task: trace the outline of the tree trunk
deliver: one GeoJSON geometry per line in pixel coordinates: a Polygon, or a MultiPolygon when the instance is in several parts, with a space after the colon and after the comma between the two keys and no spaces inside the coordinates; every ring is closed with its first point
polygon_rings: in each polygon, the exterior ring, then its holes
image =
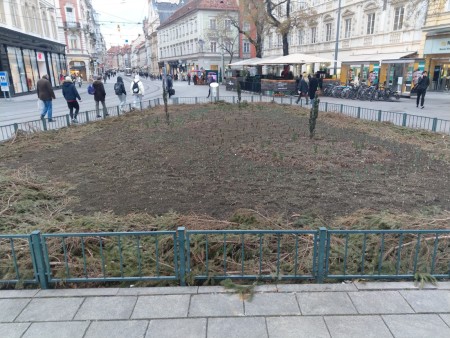
{"type": "Polygon", "coordinates": [[[256,57],[261,58],[262,58],[262,36],[258,34],[256,38],[256,42],[257,42],[255,47],[256,53],[256,57]]]}
{"type": "Polygon", "coordinates": [[[283,52],[283,56],[289,55],[289,48],[288,37],[288,33],[283,33],[282,36],[283,52]]]}

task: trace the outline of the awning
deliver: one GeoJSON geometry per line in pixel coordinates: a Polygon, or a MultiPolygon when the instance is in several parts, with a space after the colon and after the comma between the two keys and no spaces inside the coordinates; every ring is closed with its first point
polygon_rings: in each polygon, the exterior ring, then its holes
{"type": "Polygon", "coordinates": [[[341,56],[340,61],[344,64],[365,64],[374,62],[389,63],[393,63],[403,58],[407,58],[413,56],[417,54],[417,52],[399,52],[395,53],[389,53],[369,54],[353,55],[341,56]]]}
{"type": "Polygon", "coordinates": [[[270,65],[271,64],[296,64],[319,63],[334,63],[334,60],[324,58],[316,56],[312,54],[303,54],[297,53],[279,57],[272,60],[264,61],[259,62],[260,66],[262,64],[270,65]]]}
{"type": "Polygon", "coordinates": [[[243,60],[229,64],[229,66],[235,67],[242,66],[256,66],[262,62],[272,60],[279,57],[280,56],[269,56],[271,57],[259,58],[254,58],[243,60]]]}

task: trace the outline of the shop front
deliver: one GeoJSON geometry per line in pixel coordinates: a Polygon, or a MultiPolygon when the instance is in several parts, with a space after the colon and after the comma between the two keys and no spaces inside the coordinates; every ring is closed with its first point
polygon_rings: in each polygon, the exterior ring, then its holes
{"type": "Polygon", "coordinates": [[[81,76],[83,78],[81,79],[87,80],[88,78],[87,76],[86,63],[85,61],[77,60],[73,60],[69,62],[70,75],[74,76],[75,77],[81,76]]]}
{"type": "Polygon", "coordinates": [[[53,87],[59,86],[59,74],[65,73],[66,69],[65,46],[59,43],[39,38],[4,28],[0,28],[0,70],[8,72],[10,87],[10,95],[12,96],[25,94],[35,92],[37,81],[45,74],[49,74],[49,79],[53,87]]]}
{"type": "Polygon", "coordinates": [[[437,91],[450,90],[450,33],[435,35],[431,32],[427,34],[424,49],[424,53],[426,68],[429,74],[431,84],[429,89],[437,91]]]}

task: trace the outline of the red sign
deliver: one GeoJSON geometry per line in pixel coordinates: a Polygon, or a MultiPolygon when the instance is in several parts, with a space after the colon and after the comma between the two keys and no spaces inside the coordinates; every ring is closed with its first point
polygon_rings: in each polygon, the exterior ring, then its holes
{"type": "Polygon", "coordinates": [[[45,61],[44,57],[44,53],[40,52],[37,52],[37,61],[45,61]]]}

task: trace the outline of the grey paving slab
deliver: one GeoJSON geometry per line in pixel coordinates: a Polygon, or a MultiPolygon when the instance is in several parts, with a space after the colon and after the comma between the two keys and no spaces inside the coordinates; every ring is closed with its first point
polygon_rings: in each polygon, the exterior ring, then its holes
{"type": "Polygon", "coordinates": [[[126,321],[98,321],[92,322],[88,329],[84,338],[140,338],[144,337],[146,331],[148,326],[148,321],[144,320],[128,320],[126,321]]]}
{"type": "Polygon", "coordinates": [[[18,322],[45,321],[63,321],[72,320],[80,306],[84,300],[84,298],[79,297],[77,298],[36,298],[31,301],[17,318],[15,321],[18,322]]]}
{"type": "Polygon", "coordinates": [[[450,314],[440,314],[440,316],[446,323],[450,328],[450,314]]]}
{"type": "Polygon", "coordinates": [[[33,290],[29,289],[31,290],[0,290],[0,299],[5,298],[31,298],[35,296],[39,291],[40,290],[33,290]]]}
{"type": "Polygon", "coordinates": [[[450,337],[450,329],[437,314],[415,314],[413,315],[384,315],[382,316],[387,326],[396,338],[446,338],[450,337]]]}
{"type": "Polygon", "coordinates": [[[252,300],[244,302],[245,316],[283,315],[300,315],[300,311],[295,294],[293,293],[288,294],[288,293],[258,293],[253,296],[252,300]]]}
{"type": "Polygon", "coordinates": [[[309,317],[303,316],[294,316],[290,317],[270,317],[266,318],[269,337],[272,338],[326,338],[330,337],[326,326],[322,317],[320,316],[309,317]]]}
{"type": "Polygon", "coordinates": [[[231,337],[236,338],[261,338],[268,337],[265,322],[265,318],[261,317],[246,317],[244,318],[212,318],[208,319],[207,338],[229,338],[231,337]]]}
{"type": "Polygon", "coordinates": [[[235,316],[244,316],[243,302],[237,294],[200,294],[198,295],[193,295],[192,294],[188,317],[194,317],[235,316]]]}
{"type": "Polygon", "coordinates": [[[436,285],[438,289],[446,290],[450,290],[450,282],[438,282],[436,285]]]}
{"type": "Polygon", "coordinates": [[[76,297],[97,296],[114,296],[118,294],[119,288],[88,288],[84,289],[80,288],[81,289],[54,289],[42,290],[37,293],[36,297],[76,297]]]}
{"type": "Polygon", "coordinates": [[[298,293],[296,294],[302,315],[332,315],[357,314],[357,312],[346,292],[310,292],[308,293],[298,293]]]}
{"type": "Polygon", "coordinates": [[[278,292],[343,292],[347,292],[358,291],[358,290],[353,283],[347,283],[343,284],[277,284],[278,292]]]}
{"type": "Polygon", "coordinates": [[[0,324],[0,337],[15,338],[20,338],[25,331],[31,324],[29,323],[3,323],[5,324],[0,324]]]}
{"type": "Polygon", "coordinates": [[[117,296],[115,297],[87,297],[85,301],[76,314],[75,320],[102,320],[125,319],[129,319],[132,313],[138,297],[130,296],[131,297],[123,296],[117,296]]]}
{"type": "Polygon", "coordinates": [[[86,330],[90,323],[89,321],[85,321],[81,322],[48,322],[32,323],[31,325],[22,338],[82,338],[86,330]]]}
{"type": "Polygon", "coordinates": [[[139,296],[131,318],[136,319],[166,318],[174,318],[187,317],[189,307],[190,295],[166,295],[164,296],[139,296]]]}
{"type": "Polygon", "coordinates": [[[329,331],[333,338],[358,338],[362,337],[367,338],[388,338],[393,337],[388,328],[385,324],[380,316],[328,316],[324,318],[329,331]]]}
{"type": "Polygon", "coordinates": [[[236,290],[228,289],[227,289],[222,286],[201,286],[198,288],[198,292],[199,294],[220,293],[234,293],[235,291],[236,290]]]}
{"type": "Polygon", "coordinates": [[[22,299],[0,299],[0,322],[12,322],[20,313],[30,301],[30,299],[26,299],[20,298],[22,299]]]}
{"type": "Polygon", "coordinates": [[[421,313],[441,313],[450,312],[450,290],[435,290],[425,291],[420,290],[416,291],[399,291],[416,312],[421,313]]]}
{"type": "Polygon", "coordinates": [[[162,338],[174,338],[178,337],[189,338],[199,338],[206,337],[207,319],[205,318],[187,318],[185,319],[177,319],[151,320],[147,331],[146,338],[151,338],[155,337],[162,338]]]}
{"type": "Polygon", "coordinates": [[[411,307],[403,298],[398,291],[361,291],[348,294],[357,310],[360,314],[396,314],[415,313],[411,307]]]}
{"type": "MultiPolygon", "coordinates": [[[[411,289],[418,290],[421,288],[412,281],[410,282],[355,282],[354,284],[358,290],[406,290],[411,289]]],[[[423,286],[423,289],[435,289],[438,287],[428,283],[423,286]]]]}
{"type": "Polygon", "coordinates": [[[118,295],[137,295],[135,296],[144,295],[166,295],[189,294],[196,294],[198,290],[198,286],[193,286],[191,287],[154,287],[122,288],[118,290],[118,295]]]}

